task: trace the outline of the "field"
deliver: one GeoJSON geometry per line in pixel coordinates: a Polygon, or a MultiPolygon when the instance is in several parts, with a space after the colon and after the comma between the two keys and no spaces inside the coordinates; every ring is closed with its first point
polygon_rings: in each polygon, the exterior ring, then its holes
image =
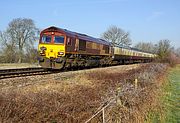
{"type": "MultiPolygon", "coordinates": [[[[149,122],[149,112],[158,112],[161,108],[160,99],[163,82],[164,73],[166,73],[167,68],[166,64],[152,64],[141,64],[116,66],[105,68],[98,68],[87,70],[74,71],[55,74],[31,76],[0,80],[0,122],[10,123],[11,122],[48,122],[61,123],[65,122],[70,123],[84,122],[86,121],[101,108],[113,99],[117,100],[105,110],[105,120],[112,123],[116,121],[119,122],[128,122],[132,123],[149,122]],[[137,83],[135,85],[135,79],[137,79],[137,83]]],[[[93,118],[91,122],[102,122],[102,115],[100,114],[93,118]]]]}
{"type": "Polygon", "coordinates": [[[166,114],[165,123],[176,123],[180,122],[180,65],[179,65],[174,68],[170,70],[168,78],[169,78],[169,81],[165,88],[165,91],[167,92],[167,96],[166,94],[164,101],[165,99],[165,104],[166,114]]]}

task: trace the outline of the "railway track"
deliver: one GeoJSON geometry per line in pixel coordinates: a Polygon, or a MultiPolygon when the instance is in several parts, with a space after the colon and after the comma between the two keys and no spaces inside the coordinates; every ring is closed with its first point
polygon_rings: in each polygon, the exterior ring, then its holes
{"type": "Polygon", "coordinates": [[[22,68],[6,69],[0,69],[0,79],[12,78],[17,77],[29,76],[38,75],[42,75],[55,73],[64,72],[72,71],[83,70],[88,69],[95,68],[97,67],[85,68],[87,67],[78,69],[76,68],[72,69],[68,69],[60,70],[46,69],[39,67],[33,67],[31,68],[22,68]]]}
{"type": "Polygon", "coordinates": [[[0,79],[11,78],[16,77],[29,76],[38,75],[49,74],[53,72],[51,71],[49,71],[45,69],[41,68],[20,68],[16,69],[4,69],[0,70],[0,79]]]}

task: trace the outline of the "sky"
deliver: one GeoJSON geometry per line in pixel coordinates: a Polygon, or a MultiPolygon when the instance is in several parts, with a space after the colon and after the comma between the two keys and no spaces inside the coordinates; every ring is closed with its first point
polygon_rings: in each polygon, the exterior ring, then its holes
{"type": "Polygon", "coordinates": [[[139,42],[151,42],[155,44],[160,40],[165,39],[169,39],[172,45],[176,48],[180,47],[180,0],[0,0],[0,31],[4,31],[8,26],[9,22],[16,18],[29,18],[34,20],[36,27],[40,28],[41,30],[50,26],[55,26],[73,31],[87,34],[91,36],[99,38],[103,32],[107,30],[112,24],[124,30],[129,32],[132,40],[133,46],[139,42]]]}

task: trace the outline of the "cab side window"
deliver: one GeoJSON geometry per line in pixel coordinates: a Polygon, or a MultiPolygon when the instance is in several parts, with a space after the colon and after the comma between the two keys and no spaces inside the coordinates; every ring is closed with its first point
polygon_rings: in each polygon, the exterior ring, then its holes
{"type": "Polygon", "coordinates": [[[73,39],[69,37],[67,39],[67,45],[69,46],[73,45],[72,44],[73,39]]]}

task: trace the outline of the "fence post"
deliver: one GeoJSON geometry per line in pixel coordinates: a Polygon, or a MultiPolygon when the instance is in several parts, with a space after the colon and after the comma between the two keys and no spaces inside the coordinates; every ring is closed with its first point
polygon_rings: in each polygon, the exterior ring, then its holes
{"type": "Polygon", "coordinates": [[[119,97],[120,96],[121,88],[122,87],[118,87],[116,95],[116,104],[121,105],[121,101],[119,97]]]}
{"type": "Polygon", "coordinates": [[[103,122],[104,123],[105,123],[105,116],[104,107],[102,110],[103,122]]]}
{"type": "Polygon", "coordinates": [[[135,89],[137,89],[137,87],[138,79],[135,79],[135,89]]]}

